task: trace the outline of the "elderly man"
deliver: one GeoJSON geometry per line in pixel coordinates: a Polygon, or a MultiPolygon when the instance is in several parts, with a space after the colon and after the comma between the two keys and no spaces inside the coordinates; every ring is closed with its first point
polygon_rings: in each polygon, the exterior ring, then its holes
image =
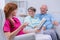
{"type": "Polygon", "coordinates": [[[40,9],[41,13],[40,14],[36,14],[35,18],[36,17],[39,17],[40,20],[42,20],[42,18],[46,18],[46,20],[44,24],[42,26],[42,30],[44,30],[44,32],[42,33],[47,34],[51,35],[52,39],[53,40],[57,40],[57,38],[56,33],[54,29],[54,25],[58,26],[58,22],[56,22],[54,18],[49,14],[47,12],[48,10],[47,5],[42,5],[40,9]]]}

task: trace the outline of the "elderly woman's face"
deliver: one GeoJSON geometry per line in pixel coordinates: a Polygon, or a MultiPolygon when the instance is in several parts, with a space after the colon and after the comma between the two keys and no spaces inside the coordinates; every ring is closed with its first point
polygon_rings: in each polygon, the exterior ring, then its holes
{"type": "Polygon", "coordinates": [[[30,16],[34,16],[35,14],[36,13],[32,10],[28,10],[28,12],[30,16]]]}
{"type": "Polygon", "coordinates": [[[15,10],[11,12],[12,16],[16,16],[17,10],[18,9],[15,10]]]}

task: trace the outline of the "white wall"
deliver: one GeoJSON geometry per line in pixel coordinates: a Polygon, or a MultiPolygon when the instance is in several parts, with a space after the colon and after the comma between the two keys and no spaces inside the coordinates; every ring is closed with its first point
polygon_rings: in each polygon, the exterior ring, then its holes
{"type": "MultiPolygon", "coordinates": [[[[27,1],[28,3],[27,2],[28,7],[27,8],[31,7],[31,6],[36,8],[37,10],[36,14],[37,13],[40,13],[40,6],[44,4],[46,4],[48,7],[48,12],[53,15],[53,18],[54,16],[57,21],[60,21],[60,0],[20,0],[22,1],[27,1]]],[[[18,1],[19,1],[19,0],[18,0],[18,1]]]]}
{"type": "Polygon", "coordinates": [[[37,9],[37,13],[41,12],[40,11],[40,6],[44,4],[46,4],[48,7],[48,12],[54,16],[57,21],[60,21],[60,0],[27,0],[28,2],[28,7],[31,7],[32,6],[36,8],[37,9]]]}
{"type": "MultiPolygon", "coordinates": [[[[60,0],[20,0],[20,1],[27,1],[28,2],[27,5],[29,6],[27,8],[28,8],[32,6],[32,7],[35,7],[37,9],[37,13],[39,13],[40,12],[40,7],[42,4],[46,4],[48,6],[48,12],[51,13],[53,16],[56,17],[56,19],[59,21],[60,20],[60,0]]],[[[3,9],[5,3],[5,0],[0,0],[0,4],[1,4],[0,9],[3,9]]],[[[9,0],[6,0],[8,2],[9,0]]],[[[16,0],[16,1],[19,1],[19,0],[16,0]]],[[[10,1],[12,1],[10,0],[10,1]]]]}
{"type": "Polygon", "coordinates": [[[60,0],[28,0],[28,7],[32,6],[38,9],[39,9],[42,4],[47,4],[49,9],[49,11],[60,11],[59,6],[60,8],[60,3],[59,5],[60,0]]]}
{"type": "Polygon", "coordinates": [[[5,4],[5,0],[0,0],[0,9],[3,9],[5,4]]]}
{"type": "MultiPolygon", "coordinates": [[[[47,4],[50,12],[51,11],[57,12],[58,11],[59,13],[60,9],[60,3],[59,5],[60,1],[60,0],[24,0],[25,1],[27,1],[29,3],[27,4],[29,8],[30,7],[32,6],[36,8],[37,9],[38,9],[37,11],[39,12],[39,9],[41,5],[43,4],[47,4]]],[[[5,2],[5,0],[0,0],[0,9],[3,9],[5,2]]],[[[6,0],[8,1],[10,0],[6,0]]],[[[20,0],[18,0],[16,0],[18,1],[20,0]]],[[[22,2],[23,0],[21,0],[22,2]]]]}
{"type": "MultiPolygon", "coordinates": [[[[36,14],[37,13],[41,12],[40,11],[40,6],[44,4],[46,4],[48,7],[48,12],[54,16],[56,20],[57,19],[59,22],[60,20],[60,0],[15,0],[18,1],[27,1],[28,3],[27,2],[28,7],[27,8],[31,7],[31,6],[36,8],[37,10],[36,14]]],[[[11,1],[12,0],[10,0],[10,1],[11,1]]],[[[7,2],[8,2],[8,1],[7,0],[7,2]]]]}
{"type": "Polygon", "coordinates": [[[48,12],[53,15],[53,18],[54,16],[56,20],[60,22],[60,0],[23,0],[29,2],[27,4],[29,9],[30,6],[31,8],[31,6],[36,8],[37,10],[37,12],[35,13],[40,13],[40,6],[44,4],[46,4],[48,7],[48,12]]]}

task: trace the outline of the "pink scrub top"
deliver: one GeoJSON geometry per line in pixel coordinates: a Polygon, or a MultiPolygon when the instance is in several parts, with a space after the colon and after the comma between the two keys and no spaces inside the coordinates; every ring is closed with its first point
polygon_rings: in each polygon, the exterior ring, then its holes
{"type": "MultiPolygon", "coordinates": [[[[17,18],[13,17],[14,22],[15,20],[14,27],[11,27],[11,25],[8,19],[5,20],[5,22],[3,30],[5,32],[12,32],[16,30],[20,25],[21,27],[21,23],[17,18]]],[[[22,31],[21,29],[17,35],[21,35],[26,33],[23,32],[23,28],[22,31]]]]}

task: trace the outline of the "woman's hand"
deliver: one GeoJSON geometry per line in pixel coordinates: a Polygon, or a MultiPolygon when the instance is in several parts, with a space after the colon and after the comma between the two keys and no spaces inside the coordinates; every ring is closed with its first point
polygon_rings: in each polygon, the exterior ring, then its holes
{"type": "Polygon", "coordinates": [[[27,21],[25,24],[24,22],[21,26],[21,28],[24,28],[29,25],[28,24],[27,21]]]}

